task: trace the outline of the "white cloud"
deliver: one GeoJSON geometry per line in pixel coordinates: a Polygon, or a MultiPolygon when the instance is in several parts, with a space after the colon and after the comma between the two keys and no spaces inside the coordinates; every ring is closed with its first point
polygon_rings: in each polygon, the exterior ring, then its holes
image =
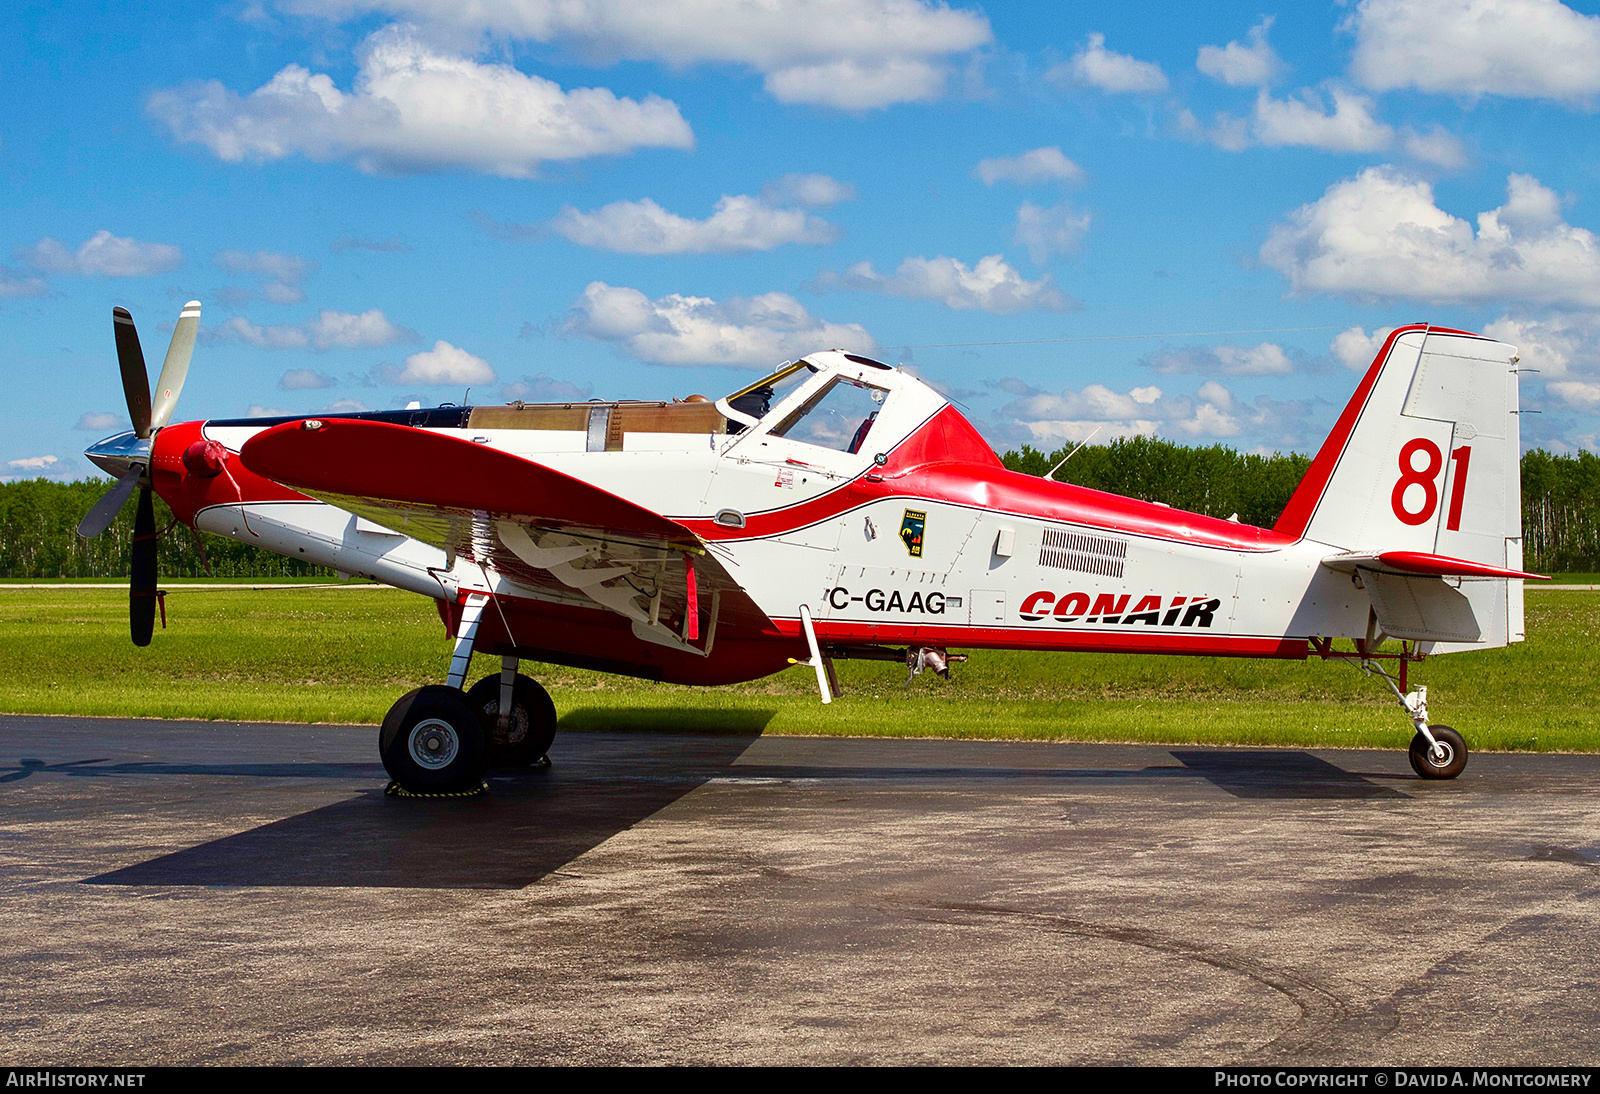
{"type": "Polygon", "coordinates": [[[1223,47],[1206,45],[1199,48],[1196,65],[1199,71],[1230,86],[1264,86],[1272,82],[1284,69],[1284,65],[1265,38],[1275,19],[1269,15],[1248,32],[1249,45],[1243,45],[1236,40],[1230,41],[1223,47]]]}
{"type": "Polygon", "coordinates": [[[1600,408],[1600,384],[1578,381],[1559,381],[1546,383],[1546,390],[1552,393],[1563,403],[1570,408],[1591,413],[1600,408]]]}
{"type": "Polygon", "coordinates": [[[741,0],[581,0],[481,0],[467,5],[453,0],[290,0],[291,8],[307,13],[341,15],[377,11],[525,40],[565,43],[590,61],[649,60],[680,66],[707,63],[741,64],[764,75],[766,90],[781,101],[859,110],[938,97],[944,91],[949,61],[992,41],[990,25],[981,13],[918,0],[786,0],[782,3],[741,0]]]}
{"type": "Polygon", "coordinates": [[[653,94],[640,101],[618,97],[604,87],[563,91],[557,84],[503,64],[486,64],[436,51],[401,26],[375,32],[364,44],[352,93],[341,92],[329,77],[292,64],[248,96],[242,97],[213,81],[154,92],[147,101],[150,113],[167,125],[178,140],[203,144],[224,161],[275,161],[298,153],[317,161],[351,159],[367,173],[407,173],[458,167],[506,177],[532,177],[541,163],[628,152],[641,147],[692,148],[693,135],[674,104],[653,94]]]}
{"type": "Polygon", "coordinates": [[[1374,103],[1370,98],[1334,86],[1327,90],[1334,104],[1332,113],[1326,113],[1320,93],[1308,88],[1284,100],[1273,99],[1264,89],[1258,93],[1252,129],[1255,140],[1266,147],[1303,146],[1342,152],[1368,152],[1388,148],[1394,140],[1394,130],[1373,117],[1374,103]]]}
{"type": "Polygon", "coordinates": [[[1128,55],[1120,54],[1104,49],[1105,37],[1103,33],[1093,32],[1088,35],[1087,44],[1069,60],[1051,67],[1045,74],[1046,78],[1055,82],[1096,88],[1108,94],[1127,93],[1152,93],[1166,91],[1169,82],[1158,64],[1138,60],[1128,55]]]}
{"type": "Polygon", "coordinates": [[[1117,438],[1161,433],[1189,438],[1216,438],[1238,436],[1242,427],[1231,392],[1213,380],[1201,385],[1195,396],[1168,396],[1157,386],[1136,387],[1124,393],[1095,382],[1081,389],[1049,393],[1017,381],[1007,381],[1000,386],[1021,396],[999,410],[1007,432],[1019,432],[1032,443],[1050,447],[1092,439],[1101,444],[1117,438]]]}
{"type": "Polygon", "coordinates": [[[278,408],[273,408],[267,407],[257,404],[253,404],[246,410],[246,417],[253,418],[260,418],[279,417],[284,416],[285,412],[278,408]]]}
{"type": "Polygon", "coordinates": [[[52,454],[8,460],[5,467],[14,471],[46,471],[61,461],[52,454]]]}
{"type": "Polygon", "coordinates": [[[1350,71],[1361,84],[1375,91],[1411,88],[1434,93],[1546,98],[1577,106],[1592,106],[1600,88],[1600,16],[1581,14],[1555,0],[1362,0],[1346,25],[1357,37],[1350,71]]]}
{"type": "Polygon", "coordinates": [[[1279,376],[1293,373],[1293,364],[1280,345],[1268,342],[1249,347],[1222,345],[1211,347],[1191,347],[1152,354],[1144,363],[1159,373],[1193,373],[1250,376],[1279,376]]]}
{"type": "Polygon", "coordinates": [[[370,409],[359,401],[351,398],[346,398],[338,400],[314,412],[317,413],[336,414],[359,413],[365,412],[370,409]]]}
{"type": "Polygon", "coordinates": [[[1436,124],[1430,131],[1423,133],[1408,129],[1402,132],[1402,146],[1407,154],[1418,161],[1449,169],[1459,169],[1470,165],[1471,160],[1462,141],[1436,124]]]}
{"type": "Polygon", "coordinates": [[[1025,248],[1036,266],[1043,266],[1053,255],[1073,255],[1079,251],[1090,226],[1091,216],[1087,211],[1079,211],[1066,202],[1051,208],[1044,208],[1025,201],[1018,209],[1017,226],[1012,240],[1025,248]]]}
{"type": "Polygon", "coordinates": [[[952,257],[907,257],[891,278],[881,275],[866,261],[854,264],[841,274],[822,271],[809,287],[821,292],[836,289],[882,293],[906,298],[938,301],[955,310],[979,309],[995,314],[1007,315],[1034,309],[1056,311],[1067,310],[1075,305],[1055,285],[1049,274],[1036,281],[1027,281],[998,254],[982,257],[972,268],[952,257]]]}
{"type": "Polygon", "coordinates": [[[287,391],[321,389],[337,386],[337,378],[310,369],[293,369],[285,372],[278,383],[279,390],[287,391]]]}
{"type": "Polygon", "coordinates": [[[633,357],[654,364],[695,366],[712,365],[763,368],[821,349],[843,348],[866,353],[877,347],[873,337],[859,324],[836,324],[811,316],[800,302],[786,294],[774,292],[750,298],[733,298],[720,303],[710,298],[671,294],[652,300],[636,289],[611,286],[598,281],[589,284],[570,312],[563,329],[566,333],[613,343],[633,357]]]}
{"type": "Polygon", "coordinates": [[[821,208],[856,199],[856,189],[853,184],[843,182],[821,173],[790,173],[764,184],[760,193],[761,199],[769,205],[799,205],[811,208],[821,208]]]}
{"type": "Polygon", "coordinates": [[[437,340],[432,349],[407,356],[404,368],[390,382],[401,384],[427,385],[492,383],[497,377],[488,362],[443,340],[437,340]]]}
{"type": "Polygon", "coordinates": [[[1338,361],[1346,368],[1362,372],[1368,368],[1394,328],[1388,327],[1375,327],[1370,337],[1361,326],[1352,326],[1335,336],[1330,346],[1330,350],[1338,361]]]}
{"type": "Polygon", "coordinates": [[[74,427],[78,430],[101,432],[118,427],[125,420],[118,415],[110,412],[85,412],[80,418],[74,427]]]}
{"type": "Polygon", "coordinates": [[[236,341],[266,349],[299,349],[309,347],[321,352],[336,348],[369,348],[419,340],[416,332],[393,323],[377,308],[358,314],[324,310],[314,319],[300,325],[257,325],[242,317],[231,318],[214,327],[202,328],[201,337],[203,341],[215,343],[236,341]]]}
{"type": "Polygon", "coordinates": [[[0,266],[0,298],[9,297],[32,297],[45,295],[49,290],[48,282],[44,278],[0,266]]]}
{"type": "Polygon", "coordinates": [[[1435,302],[1483,302],[1497,299],[1600,307],[1600,238],[1562,220],[1559,197],[1528,175],[1509,175],[1507,203],[1477,216],[1477,228],[1437,207],[1429,183],[1407,179],[1391,168],[1377,167],[1329,187],[1322,198],[1293,212],[1285,223],[1275,226],[1259,253],[1263,262],[1288,277],[1295,292],[1326,292],[1358,297],[1392,297],[1435,302]]]}
{"type": "Polygon", "coordinates": [[[768,75],[765,82],[766,90],[781,102],[817,105],[852,111],[882,108],[896,103],[933,101],[943,96],[947,74],[944,66],[920,58],[900,57],[877,60],[842,59],[788,68],[768,75]]]}
{"type": "Polygon", "coordinates": [[[1553,312],[1538,317],[1506,315],[1486,325],[1481,332],[1487,336],[1517,346],[1523,369],[1536,371],[1541,378],[1562,377],[1579,373],[1600,374],[1600,314],[1553,312]]]}
{"type": "Polygon", "coordinates": [[[72,276],[140,277],[169,272],[183,263],[182,251],[174,245],[140,242],[130,237],[118,237],[102,228],[74,251],[60,241],[47,237],[31,247],[18,248],[17,256],[42,273],[72,276]]]}
{"type": "MultiPolygon", "coordinates": [[[[304,278],[317,272],[321,268],[318,263],[295,255],[267,251],[247,252],[236,250],[222,250],[213,255],[213,263],[225,272],[236,275],[256,276],[262,280],[261,297],[271,303],[284,304],[301,303],[307,298],[300,284],[304,278]]],[[[233,293],[237,300],[240,294],[233,293]]],[[[247,298],[253,294],[244,293],[247,298]]]]}
{"type": "Polygon", "coordinates": [[[1056,145],[1034,149],[1015,156],[982,159],[973,170],[973,175],[991,187],[998,181],[1009,181],[1021,184],[1058,183],[1079,183],[1083,181],[1085,173],[1081,167],[1066,157],[1056,145]]]}
{"type": "Polygon", "coordinates": [[[837,227],[800,209],[777,209],[752,196],[738,195],[721,197],[712,216],[704,220],[689,219],[670,212],[648,198],[635,202],[617,201],[588,214],[567,206],[549,223],[552,231],[578,244],[621,253],[656,255],[718,252],[767,251],[788,243],[822,244],[834,241],[840,234],[837,227]]]}
{"type": "Polygon", "coordinates": [[[295,349],[308,347],[310,340],[307,332],[301,327],[285,325],[259,326],[242,317],[233,317],[213,327],[200,329],[201,342],[221,343],[237,341],[263,349],[295,349]]]}
{"type": "Polygon", "coordinates": [[[503,385],[500,397],[506,401],[547,402],[584,401],[595,395],[592,384],[579,385],[552,377],[545,373],[541,372],[503,385]]]}
{"type": "Polygon", "coordinates": [[[378,347],[419,340],[416,332],[391,322],[380,309],[373,309],[359,314],[325,310],[305,326],[315,349],[378,347]]]}
{"type": "Polygon", "coordinates": [[[1375,116],[1376,103],[1372,99],[1333,83],[1318,89],[1304,88],[1279,100],[1261,88],[1249,118],[1219,112],[1207,128],[1186,108],[1178,113],[1176,129],[1181,136],[1209,142],[1225,151],[1238,152],[1254,147],[1306,147],[1340,153],[1380,152],[1397,146],[1416,161],[1456,170],[1470,163],[1464,143],[1437,124],[1425,133],[1408,128],[1398,131],[1375,116]]]}
{"type": "Polygon", "coordinates": [[[1088,440],[1100,445],[1122,437],[1161,435],[1187,442],[1232,439],[1234,444],[1251,441],[1270,450],[1297,447],[1319,439],[1307,436],[1308,407],[1301,403],[1258,396],[1248,405],[1240,403],[1226,386],[1214,380],[1202,383],[1193,395],[1172,395],[1155,386],[1136,387],[1121,393],[1099,383],[1055,393],[1042,391],[1017,379],[1002,381],[998,386],[1018,397],[999,410],[997,433],[1005,444],[1034,444],[1047,450],[1088,440]]]}

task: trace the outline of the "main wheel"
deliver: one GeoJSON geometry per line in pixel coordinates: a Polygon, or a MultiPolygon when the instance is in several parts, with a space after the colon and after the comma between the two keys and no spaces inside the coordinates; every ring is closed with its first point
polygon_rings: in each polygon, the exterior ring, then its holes
{"type": "Polygon", "coordinates": [[[1451,779],[1457,777],[1464,769],[1468,760],[1468,749],[1461,735],[1452,728],[1444,725],[1429,725],[1430,730],[1443,751],[1443,757],[1434,755],[1428,739],[1419,731],[1413,739],[1409,748],[1409,759],[1414,770],[1422,779],[1451,779]]]}
{"type": "Polygon", "coordinates": [[[505,731],[499,729],[500,678],[497,672],[477,682],[466,694],[467,703],[479,720],[490,743],[490,765],[504,767],[525,767],[545,756],[553,742],[557,725],[557,716],[554,704],[545,689],[530,677],[517,673],[513,687],[511,714],[505,731]]]}
{"type": "Polygon", "coordinates": [[[428,685],[410,692],[395,703],[386,716],[380,734],[380,753],[385,769],[396,783],[413,793],[454,793],[472,789],[480,784],[486,770],[488,754],[486,735],[461,690],[443,685],[428,685]]]}

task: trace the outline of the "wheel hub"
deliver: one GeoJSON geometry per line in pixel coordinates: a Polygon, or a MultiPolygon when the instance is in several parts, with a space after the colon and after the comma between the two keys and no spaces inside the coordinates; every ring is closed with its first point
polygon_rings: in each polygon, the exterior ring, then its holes
{"type": "Polygon", "coordinates": [[[417,724],[409,733],[408,748],[411,758],[420,766],[433,771],[447,767],[459,752],[460,742],[455,728],[441,719],[429,718],[417,724]]]}

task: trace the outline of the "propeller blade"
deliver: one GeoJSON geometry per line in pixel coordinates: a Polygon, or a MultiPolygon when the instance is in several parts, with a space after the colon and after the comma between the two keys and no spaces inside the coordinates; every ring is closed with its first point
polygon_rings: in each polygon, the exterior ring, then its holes
{"type": "Polygon", "coordinates": [[[82,519],[77,528],[77,533],[81,538],[91,539],[103,533],[113,521],[138,483],[145,469],[142,465],[135,465],[109,490],[101,497],[82,519]]]}
{"type": "Polygon", "coordinates": [[[149,645],[153,635],[157,585],[157,544],[152,493],[150,487],[141,488],[136,515],[134,537],[132,545],[132,571],[130,587],[130,630],[133,643],[141,647],[149,645]]]}
{"type": "Polygon", "coordinates": [[[200,301],[191,301],[185,304],[178,321],[156,386],[150,425],[152,429],[160,429],[169,423],[186,378],[195,342],[201,310],[200,301]]]}
{"type": "Polygon", "coordinates": [[[124,394],[133,428],[139,439],[147,438],[151,431],[151,406],[146,365],[136,330],[130,313],[123,307],[114,307],[113,312],[115,340],[124,394]]]}

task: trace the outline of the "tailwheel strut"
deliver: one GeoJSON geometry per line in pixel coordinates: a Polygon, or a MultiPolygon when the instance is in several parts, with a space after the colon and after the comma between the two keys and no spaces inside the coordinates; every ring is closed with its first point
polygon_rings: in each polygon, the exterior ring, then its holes
{"type": "Polygon", "coordinates": [[[1411,663],[1421,661],[1425,655],[1415,643],[1402,640],[1400,653],[1377,653],[1386,636],[1370,625],[1367,637],[1355,639],[1356,652],[1334,651],[1332,638],[1312,638],[1310,642],[1314,652],[1324,660],[1337,660],[1352,664],[1369,677],[1376,676],[1382,679],[1405,711],[1415,730],[1408,752],[1409,763],[1419,777],[1430,780],[1453,779],[1463,772],[1470,753],[1461,734],[1448,725],[1429,723],[1426,685],[1408,690],[1407,671],[1411,663]],[[1392,674],[1383,667],[1382,661],[1395,661],[1397,672],[1392,674]]]}

